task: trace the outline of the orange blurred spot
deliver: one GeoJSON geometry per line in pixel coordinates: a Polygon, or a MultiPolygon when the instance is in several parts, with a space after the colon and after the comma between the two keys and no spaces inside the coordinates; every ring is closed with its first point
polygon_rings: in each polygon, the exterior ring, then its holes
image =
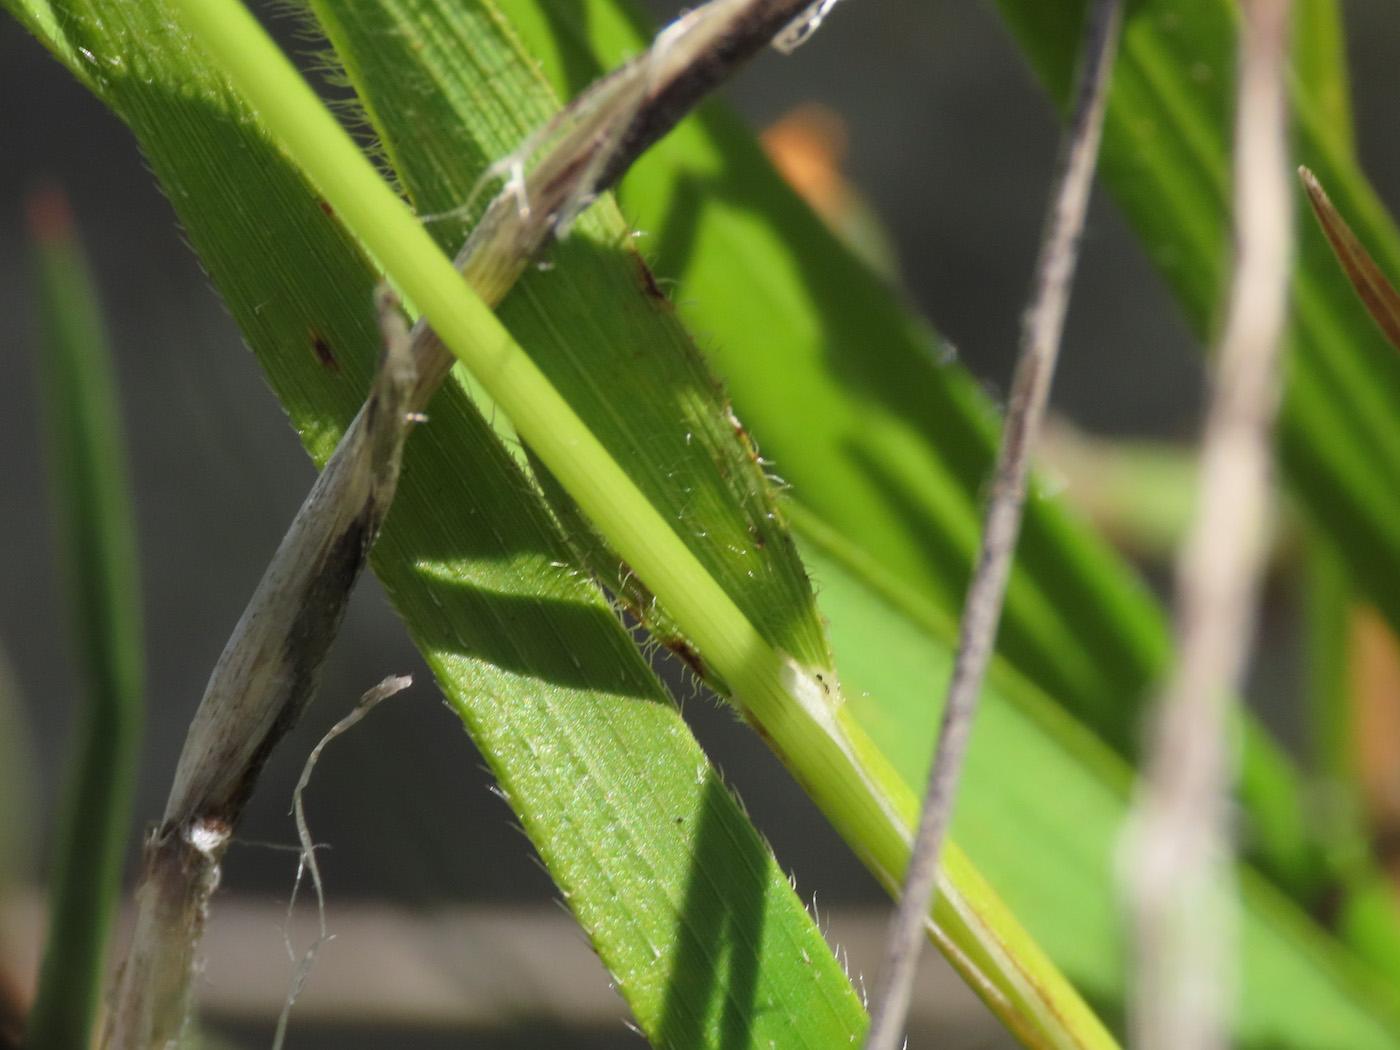
{"type": "Polygon", "coordinates": [[[787,113],[760,135],[760,141],[772,162],[788,184],[831,225],[841,225],[851,206],[852,190],[840,170],[848,149],[848,133],[844,119],[829,107],[808,102],[787,113]]]}

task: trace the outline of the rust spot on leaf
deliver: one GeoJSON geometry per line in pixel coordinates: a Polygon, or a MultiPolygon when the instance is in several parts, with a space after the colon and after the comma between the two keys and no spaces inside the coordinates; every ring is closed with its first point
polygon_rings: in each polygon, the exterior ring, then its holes
{"type": "Polygon", "coordinates": [[[632,255],[643,291],[646,296],[661,305],[668,310],[673,310],[674,306],[656,280],[655,276],[641,255],[633,249],[632,255]]]}

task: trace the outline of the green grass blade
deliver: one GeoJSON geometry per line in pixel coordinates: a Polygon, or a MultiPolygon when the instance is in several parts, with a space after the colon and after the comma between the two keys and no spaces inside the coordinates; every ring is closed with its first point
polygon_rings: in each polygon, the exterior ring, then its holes
{"type": "Polygon", "coordinates": [[[1351,84],[1341,4],[1336,0],[1299,0],[1294,6],[1294,21],[1291,44],[1293,68],[1300,84],[1305,86],[1315,99],[1319,129],[1330,134],[1335,148],[1342,154],[1353,154],[1355,145],[1351,84]]]}
{"type": "Polygon", "coordinates": [[[143,714],[143,658],[136,544],[116,386],[97,296],[63,196],[52,189],[38,192],[30,201],[42,316],[42,358],[52,492],[59,511],[60,554],[73,620],[80,694],[49,878],[49,925],[37,996],[27,1025],[25,1045],[35,1050],[87,1050],[105,971],[105,951],[119,894],[122,863],[129,838],[143,714]]]}
{"type": "Polygon", "coordinates": [[[1358,600],[1343,563],[1322,538],[1309,531],[1305,551],[1306,588],[1304,618],[1307,647],[1307,709],[1312,771],[1327,833],[1325,841],[1327,872],[1337,884],[1335,927],[1359,955],[1386,973],[1400,973],[1400,903],[1388,876],[1375,863],[1372,842],[1377,832],[1368,826],[1364,788],[1358,768],[1358,712],[1362,704],[1372,646],[1390,631],[1370,606],[1358,600]]]}
{"type": "MultiPolygon", "coordinates": [[[[760,448],[802,503],[863,548],[888,571],[911,581],[954,618],[961,606],[980,523],[977,499],[991,465],[996,429],[996,411],[925,323],[911,315],[898,295],[855,258],[775,174],[747,129],[722,107],[710,104],[649,152],[625,179],[619,193],[626,212],[648,236],[640,242],[660,280],[676,283],[679,312],[693,330],[708,333],[707,354],[760,448]]],[[[1135,701],[1166,660],[1165,620],[1132,574],[1066,516],[1057,501],[1033,496],[999,638],[999,649],[1126,752],[1136,747],[1135,701]]],[[[499,2],[558,89],[567,95],[646,40],[647,24],[630,5],[601,0],[566,6],[529,0],[499,2]]]]}
{"type": "MultiPolygon", "coordinates": [[[[653,264],[663,278],[681,279],[681,311],[697,329],[715,334],[709,354],[726,377],[738,407],[799,498],[850,553],[863,576],[899,580],[907,608],[919,607],[934,631],[948,631],[956,586],[929,581],[944,564],[948,581],[971,548],[971,518],[990,418],[984,402],[955,368],[932,366],[936,344],[918,323],[908,320],[869,276],[847,261],[812,215],[778,184],[745,134],[714,108],[672,135],[638,165],[622,188],[629,214],[652,233],[653,264]],[[855,361],[886,367],[936,407],[923,414],[896,411],[913,397],[871,388],[855,361]],[[789,394],[790,412],[766,392],[779,387],[789,394]]],[[[1162,617],[1113,557],[1089,542],[1052,499],[1040,498],[1030,509],[1032,526],[1021,564],[1066,615],[1061,627],[1035,618],[1031,601],[1007,609],[1031,642],[1000,647],[1010,661],[1122,751],[1131,753],[1138,700],[1166,652],[1162,617]],[[1096,664],[1094,675],[1074,673],[1075,653],[1096,664]]],[[[575,89],[618,53],[635,49],[645,30],[613,4],[598,2],[569,8],[508,0],[502,4],[561,89],[575,89]]],[[[1243,792],[1251,802],[1253,842],[1292,889],[1305,896],[1318,886],[1318,849],[1304,837],[1296,774],[1280,751],[1255,731],[1247,733],[1243,792]]],[[[1050,892],[1034,865],[1000,866],[994,883],[1022,902],[1050,892]]],[[[1111,922],[1092,928],[1108,947],[1080,927],[1070,938],[1048,939],[1059,949],[1112,950],[1118,934],[1111,922]]],[[[1057,800],[1031,787],[1026,804],[1048,810],[1036,820],[1053,822],[1057,800]]],[[[978,732],[990,750],[998,751],[998,732],[983,725],[978,732]]],[[[1105,867],[1091,892],[1110,899],[1105,867]]],[[[1058,958],[1079,979],[1074,953],[1058,958]]],[[[1073,852],[1076,827],[1060,824],[1073,852]]],[[[899,661],[889,650],[874,649],[872,658],[899,661]]],[[[1007,758],[1003,775],[1016,779],[1017,763],[1007,758]]],[[[877,714],[867,710],[861,717],[875,731],[877,714]]]]}
{"type": "MultiPolygon", "coordinates": [[[[488,5],[344,4],[329,0],[317,6],[398,174],[423,211],[438,212],[464,199],[487,158],[504,155],[549,111],[552,99],[488,5]]],[[[551,252],[549,271],[526,278],[503,306],[503,315],[537,359],[556,363],[550,374],[575,401],[587,404],[587,389],[577,398],[582,378],[556,366],[562,354],[579,353],[610,378],[610,393],[625,406],[644,398],[666,403],[631,373],[608,361],[637,357],[642,346],[650,367],[673,377],[659,386],[684,390],[693,387],[688,357],[668,350],[667,341],[648,331],[648,323],[673,321],[671,313],[639,279],[639,260],[625,256],[614,263],[588,244],[598,234],[585,230],[551,252]],[[609,333],[606,347],[591,337],[599,328],[599,314],[611,311],[634,316],[631,328],[609,333]],[[568,318],[568,332],[550,318],[568,318]]],[[[1018,937],[1022,959],[1007,970],[1049,968],[983,889],[974,872],[963,863],[950,880],[956,906],[978,917],[971,926],[949,908],[940,916],[959,953],[982,953],[991,969],[1000,966],[979,943],[978,922],[989,930],[1002,923],[1004,941],[1018,937]]],[[[850,821],[850,803],[837,802],[829,811],[840,824],[844,817],[851,840],[886,875],[902,866],[901,846],[882,842],[874,821],[850,821]]],[[[665,425],[680,441],[660,455],[672,483],[688,495],[694,490],[683,471],[693,425],[677,412],[665,425]]],[[[808,753],[779,744],[782,751],[802,781],[816,786],[828,781],[808,753]]],[[[895,794],[906,818],[913,795],[902,784],[895,794]]],[[[1080,1018],[1087,1039],[1101,1039],[1088,1018],[1080,1018]]],[[[1015,991],[1031,1008],[1039,991],[1015,991]]],[[[625,228],[614,226],[605,233],[612,241],[626,236],[625,228]]],[[[599,415],[584,409],[591,423],[599,415]]]]}
{"type": "MultiPolygon", "coordinates": [[[[829,674],[832,663],[804,569],[779,519],[775,496],[753,451],[686,331],[654,284],[611,197],[604,197],[577,222],[566,241],[551,248],[547,269],[527,269],[500,307],[500,318],[534,361],[765,638],[804,666],[829,674]]],[[[419,213],[447,212],[467,199],[486,164],[508,154],[557,110],[557,102],[489,8],[471,4],[316,2],[312,5],[366,105],[375,133],[419,213]]],[[[665,605],[639,595],[631,603],[640,620],[669,646],[692,653],[684,631],[665,605]]],[[[615,553],[599,548],[590,565],[614,592],[625,595],[636,577],[615,553]]],[[[430,228],[449,252],[462,241],[461,223],[439,222],[430,228]]],[[[571,509],[557,484],[543,486],[566,517],[571,509]]]]}
{"type": "MultiPolygon", "coordinates": [[[[721,783],[597,588],[578,577],[547,508],[455,382],[438,395],[408,449],[398,496],[372,561],[453,705],[471,729],[522,822],[646,1031],[663,1046],[838,1045],[864,1024],[859,1001],[782,873],[721,783]]],[[[113,10],[76,5],[61,22],[68,37],[55,52],[86,50],[113,73],[98,84],[101,95],[133,126],[206,264],[313,456],[323,462],[362,399],[379,346],[370,294],[378,275],[238,98],[192,46],[168,8],[148,2],[113,10]]]]}

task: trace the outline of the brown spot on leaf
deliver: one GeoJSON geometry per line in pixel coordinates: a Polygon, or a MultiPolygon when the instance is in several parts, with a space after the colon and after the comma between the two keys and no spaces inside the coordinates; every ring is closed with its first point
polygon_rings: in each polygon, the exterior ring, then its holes
{"type": "Polygon", "coordinates": [[[334,375],[340,375],[341,369],[330,345],[321,333],[315,329],[308,329],[308,335],[313,352],[321,366],[334,375]]]}

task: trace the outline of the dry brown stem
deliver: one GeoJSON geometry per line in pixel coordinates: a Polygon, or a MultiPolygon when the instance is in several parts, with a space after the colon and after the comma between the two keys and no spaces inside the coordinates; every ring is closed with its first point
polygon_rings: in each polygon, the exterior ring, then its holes
{"type": "Polygon", "coordinates": [[[1021,345],[995,468],[979,553],[963,609],[958,646],[922,810],[906,873],[903,893],[891,922],[889,942],[865,1044],[866,1050],[896,1050],[902,1040],[914,972],[932,905],[942,848],[949,825],[980,692],[995,641],[1022,518],[1031,461],[1045,411],[1063,329],[1096,164],[1109,83],[1121,23],[1121,0],[1096,0],[1090,7],[1085,27],[1079,87],[1063,146],[1028,307],[1024,316],[1021,345]]]}

